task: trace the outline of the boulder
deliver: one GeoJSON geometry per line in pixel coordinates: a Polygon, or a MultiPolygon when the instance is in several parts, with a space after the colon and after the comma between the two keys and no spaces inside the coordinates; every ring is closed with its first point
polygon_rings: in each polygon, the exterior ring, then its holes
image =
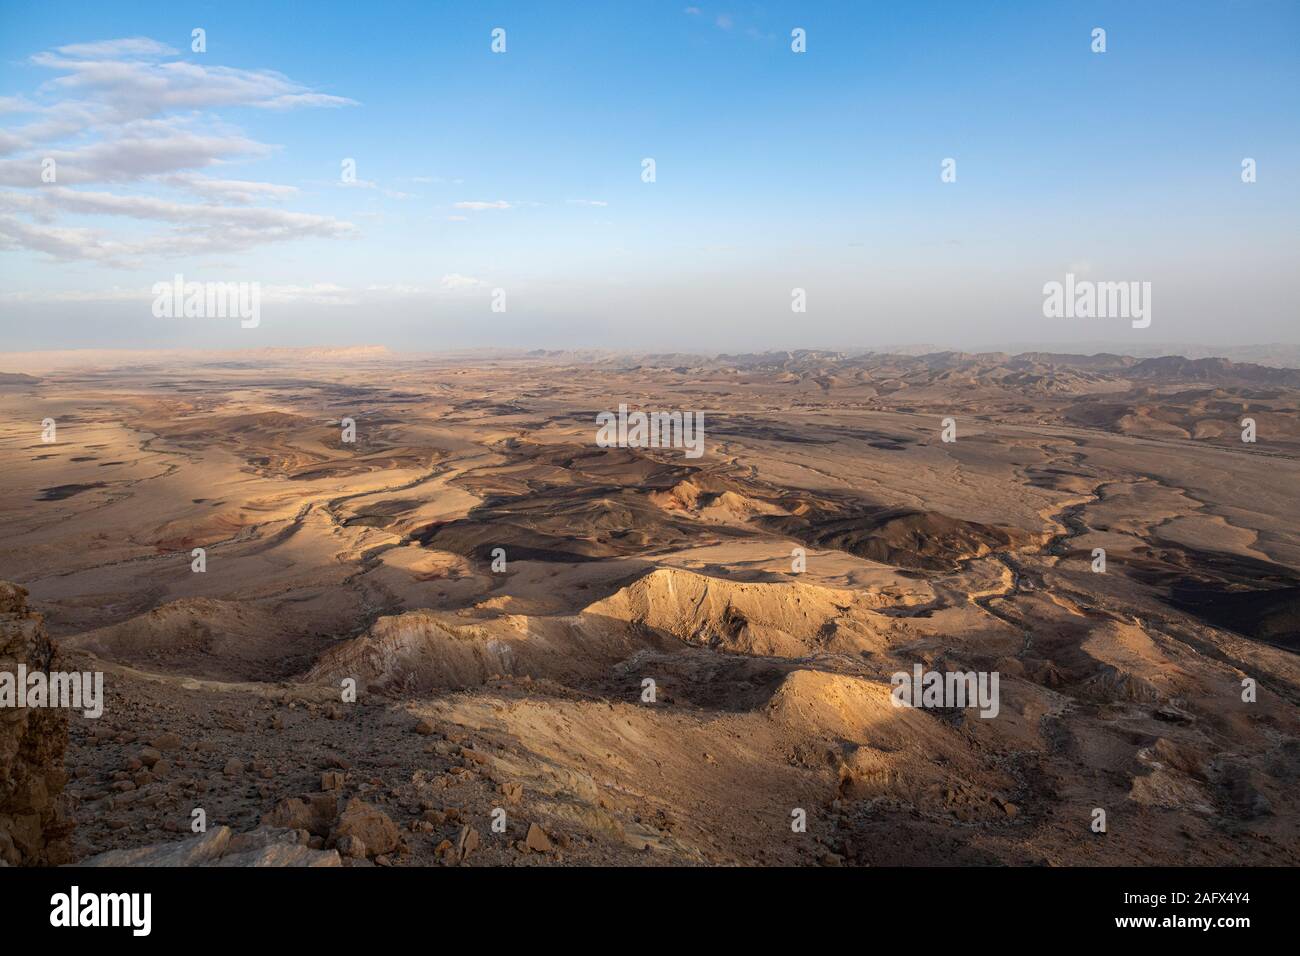
{"type": "Polygon", "coordinates": [[[340,815],[331,835],[332,841],[336,843],[343,837],[352,837],[358,839],[364,844],[366,854],[370,856],[389,853],[397,849],[401,843],[400,831],[395,823],[379,808],[354,798],[347,805],[340,815]]]}
{"type": "Polygon", "coordinates": [[[306,830],[312,834],[323,837],[329,834],[338,816],[338,800],[332,792],[321,792],[283,799],[268,813],[264,815],[261,822],[266,826],[296,830],[306,830]]]}

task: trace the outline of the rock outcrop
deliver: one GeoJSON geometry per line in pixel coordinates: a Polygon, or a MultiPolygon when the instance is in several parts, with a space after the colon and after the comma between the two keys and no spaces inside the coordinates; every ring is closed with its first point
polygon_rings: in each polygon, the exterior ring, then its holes
{"type": "MultiPolygon", "coordinates": [[[[71,859],[70,837],[74,825],[66,809],[63,791],[67,777],[63,762],[68,739],[68,714],[63,709],[0,706],[0,865],[59,865],[71,859]]],[[[0,582],[0,674],[11,674],[16,682],[20,664],[29,672],[59,670],[55,648],[46,633],[42,617],[26,609],[27,590],[10,582],[0,582]]]]}
{"type": "Polygon", "coordinates": [[[129,849],[108,851],[80,861],[77,865],[85,867],[332,867],[341,865],[339,854],[333,850],[317,850],[305,845],[296,831],[280,828],[264,827],[245,833],[233,835],[229,827],[220,826],[203,834],[184,840],[129,849]]]}

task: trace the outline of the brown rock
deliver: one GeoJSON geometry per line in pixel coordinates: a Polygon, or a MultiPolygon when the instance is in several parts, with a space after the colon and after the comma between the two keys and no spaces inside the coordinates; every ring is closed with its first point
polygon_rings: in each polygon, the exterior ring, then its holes
{"type": "Polygon", "coordinates": [[[201,835],[177,842],[111,851],[80,861],[79,866],[96,867],[312,867],[341,865],[339,854],[333,850],[323,851],[303,846],[290,831],[260,829],[232,837],[229,827],[221,826],[201,835]]]}
{"type": "Polygon", "coordinates": [[[336,848],[341,856],[348,859],[365,859],[367,855],[367,849],[365,843],[356,836],[345,835],[338,838],[336,848]]]}
{"type": "Polygon", "coordinates": [[[524,843],[527,849],[534,852],[551,852],[552,844],[546,833],[535,823],[530,823],[524,843]]]}
{"type": "Polygon", "coordinates": [[[523,787],[521,783],[515,782],[507,782],[500,785],[500,791],[509,803],[515,804],[521,801],[523,793],[523,787]]]}
{"type": "MultiPolygon", "coordinates": [[[[63,708],[17,708],[0,711],[0,838],[0,863],[11,865],[59,865],[71,860],[70,839],[75,822],[68,818],[62,793],[66,780],[64,757],[68,739],[68,714],[63,708]]],[[[16,674],[21,663],[30,672],[63,670],[61,660],[46,633],[42,617],[26,609],[27,590],[15,584],[0,581],[0,672],[16,674]]]]}
{"type": "Polygon", "coordinates": [[[168,732],[160,735],[152,741],[152,747],[159,751],[165,751],[179,750],[182,745],[182,741],[179,735],[173,732],[168,732]]]}
{"type": "Polygon", "coordinates": [[[363,841],[368,854],[387,854],[397,849],[401,841],[400,831],[394,822],[379,808],[355,798],[348,803],[338,820],[331,836],[336,841],[342,837],[356,837],[363,841]]]}
{"type": "Polygon", "coordinates": [[[262,817],[262,825],[302,830],[323,837],[329,833],[338,815],[337,799],[332,793],[324,792],[281,800],[273,809],[262,817]]]}
{"type": "Polygon", "coordinates": [[[458,859],[463,860],[480,845],[480,835],[474,827],[467,824],[460,829],[456,845],[456,854],[458,859]]]}

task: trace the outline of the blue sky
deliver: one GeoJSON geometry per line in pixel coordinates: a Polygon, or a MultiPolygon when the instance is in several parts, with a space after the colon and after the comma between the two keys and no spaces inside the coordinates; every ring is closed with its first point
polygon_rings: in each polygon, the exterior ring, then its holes
{"type": "Polygon", "coordinates": [[[1300,5],[1293,3],[628,3],[120,3],[0,4],[0,327],[9,348],[207,346],[378,343],[419,350],[478,345],[728,350],[937,342],[971,348],[1006,341],[1152,340],[1234,344],[1300,340],[1292,277],[1300,248],[1300,5]],[[1137,331],[1121,320],[1044,320],[1041,286],[1070,272],[1095,279],[1153,282],[1153,326],[1137,331]],[[255,331],[216,319],[155,319],[148,289],[178,272],[193,280],[260,282],[263,321],[255,331]],[[60,181],[40,182],[40,159],[59,156],[60,181]],[[792,288],[807,289],[808,313],[790,313],[792,288]],[[358,185],[340,183],[342,159],[355,158],[358,185]],[[790,51],[791,28],[807,30],[807,53],[790,51]],[[1241,183],[1242,158],[1257,160],[1258,182],[1241,183]],[[207,52],[190,51],[192,28],[206,29],[207,52]],[[956,159],[957,182],[940,182],[940,162],[956,159]],[[1107,30],[1105,54],[1090,50],[1093,27],[1107,30]],[[492,53],[490,32],[505,28],[507,52],[492,53]],[[641,182],[642,158],[655,158],[657,181],[641,182]],[[495,288],[507,293],[506,313],[489,310],[495,288]]]}

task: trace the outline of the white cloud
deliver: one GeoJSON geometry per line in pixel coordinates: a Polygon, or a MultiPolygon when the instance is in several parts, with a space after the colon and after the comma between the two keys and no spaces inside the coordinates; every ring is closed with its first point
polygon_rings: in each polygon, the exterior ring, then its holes
{"type": "Polygon", "coordinates": [[[0,184],[15,186],[41,186],[42,159],[49,157],[55,159],[58,182],[65,184],[107,183],[126,183],[164,174],[207,167],[229,160],[261,157],[270,154],[271,148],[239,135],[226,133],[213,135],[194,131],[183,125],[160,120],[127,123],[98,142],[75,149],[51,149],[19,159],[0,160],[0,184]]]}
{"type": "Polygon", "coordinates": [[[67,56],[88,59],[122,58],[135,56],[146,57],[153,57],[175,55],[178,51],[166,45],[145,37],[135,37],[89,43],[60,46],[56,51],[67,56]]]}
{"type": "Polygon", "coordinates": [[[0,96],[0,113],[24,113],[35,112],[41,109],[37,105],[24,97],[20,96],[0,96]]]}
{"type": "Polygon", "coordinates": [[[28,223],[8,215],[0,215],[0,249],[28,249],[45,253],[57,259],[83,259],[95,261],[116,261],[130,252],[122,244],[116,243],[89,229],[57,227],[28,223]]]}
{"type": "Polygon", "coordinates": [[[440,283],[440,288],[447,291],[462,291],[487,287],[487,283],[480,279],[468,276],[453,273],[442,276],[440,283]]]}
{"type": "Polygon", "coordinates": [[[511,203],[503,200],[495,201],[467,201],[457,202],[453,204],[454,208],[477,211],[493,209],[507,209],[512,208],[511,203]]]}
{"type": "Polygon", "coordinates": [[[354,100],[313,91],[277,72],[205,65],[179,60],[174,61],[82,58],[55,51],[35,54],[30,62],[64,73],[47,83],[48,88],[72,93],[110,109],[117,121],[154,116],[173,110],[199,110],[238,106],[278,109],[294,106],[331,106],[356,105],[354,100]]]}
{"type": "Polygon", "coordinates": [[[0,222],[0,233],[9,248],[26,248],[44,252],[58,259],[84,259],[130,263],[146,256],[172,256],[245,250],[261,244],[311,238],[343,238],[356,234],[353,224],[327,216],[256,206],[230,206],[208,203],[181,203],[149,196],[131,196],[102,192],[81,191],[54,186],[32,193],[0,192],[0,209],[26,214],[42,224],[56,222],[61,214],[109,216],[168,223],[173,227],[164,234],[118,242],[107,238],[103,233],[83,228],[63,229],[41,225],[26,226],[10,215],[0,222]]]}
{"type": "MultiPolygon", "coordinates": [[[[352,306],[390,302],[401,299],[434,299],[448,295],[487,287],[487,283],[471,277],[452,274],[443,277],[436,289],[404,284],[376,285],[354,288],[331,283],[313,283],[295,284],[259,283],[263,301],[290,304],[303,304],[323,306],[352,306]]],[[[0,293],[0,302],[41,304],[60,303],[104,303],[128,301],[150,301],[153,295],[151,285],[130,289],[115,286],[104,290],[15,291],[0,293]]],[[[185,278],[224,281],[228,273],[205,271],[185,278]]],[[[158,276],[160,281],[171,281],[172,273],[158,276]]]]}
{"type": "Polygon", "coordinates": [[[30,62],[59,72],[30,99],[18,95],[0,98],[0,114],[31,114],[31,121],[0,130],[0,184],[28,192],[0,192],[0,248],[37,250],[60,260],[80,259],[118,265],[156,257],[246,250],[259,245],[308,238],[343,238],[357,234],[354,225],[328,216],[257,205],[298,197],[296,186],[204,175],[201,171],[218,165],[264,158],[276,150],[227,125],[213,112],[228,106],[274,110],[351,105],[356,101],[311,89],[275,71],[242,69],[176,60],[177,50],[145,36],[65,45],[30,57],[30,62]],[[168,225],[163,231],[143,236],[134,228],[120,239],[103,229],[64,225],[62,217],[91,215],[168,225]],[[178,202],[156,196],[159,185],[199,197],[203,202],[178,202]],[[127,187],[127,192],[86,191],[70,188],[94,184],[127,187]],[[46,159],[53,159],[57,185],[43,181],[46,159]],[[147,195],[129,189],[144,186],[147,195]]]}
{"type": "Polygon", "coordinates": [[[93,291],[77,290],[42,291],[15,291],[0,293],[0,301],[22,303],[99,303],[148,299],[152,296],[150,288],[124,289],[117,286],[109,289],[93,291]]]}
{"type": "Polygon", "coordinates": [[[298,195],[298,187],[254,181],[216,179],[190,173],[180,173],[158,178],[159,182],[185,190],[207,198],[236,203],[250,203],[260,200],[286,200],[298,195]]]}

